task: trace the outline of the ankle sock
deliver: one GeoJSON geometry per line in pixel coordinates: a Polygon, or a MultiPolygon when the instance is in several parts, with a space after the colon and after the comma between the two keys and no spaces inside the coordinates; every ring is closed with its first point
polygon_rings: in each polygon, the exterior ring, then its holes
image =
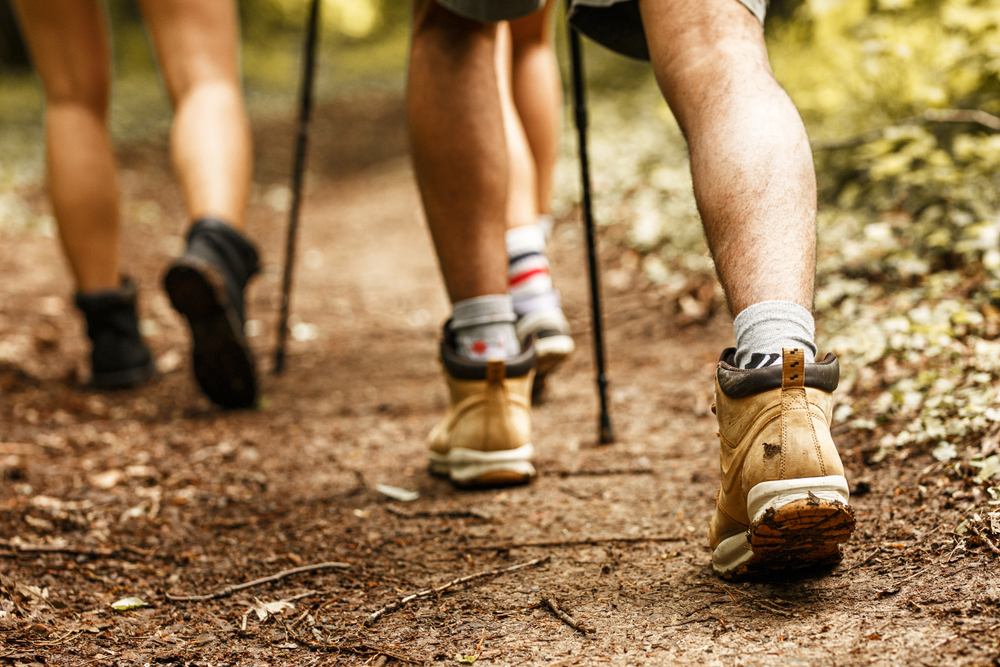
{"type": "Polygon", "coordinates": [[[514,311],[519,316],[527,313],[549,308],[561,308],[559,294],[554,290],[545,253],[546,248],[544,231],[538,223],[514,228],[506,231],[506,244],[508,256],[508,290],[513,300],[514,311]]]}
{"type": "Polygon", "coordinates": [[[549,214],[540,214],[537,219],[537,225],[542,230],[544,239],[547,241],[551,236],[555,225],[555,220],[553,216],[549,214]]]}
{"type": "Polygon", "coordinates": [[[810,312],[796,303],[781,301],[767,301],[751,305],[736,316],[733,326],[738,348],[735,357],[736,366],[745,369],[753,369],[781,363],[782,349],[786,347],[804,347],[805,363],[814,363],[817,349],[815,342],[815,322],[810,312]]]}
{"type": "Polygon", "coordinates": [[[458,353],[475,361],[500,360],[512,358],[521,352],[514,325],[516,319],[511,296],[507,295],[486,295],[454,303],[452,309],[451,328],[454,334],[458,353]]]}

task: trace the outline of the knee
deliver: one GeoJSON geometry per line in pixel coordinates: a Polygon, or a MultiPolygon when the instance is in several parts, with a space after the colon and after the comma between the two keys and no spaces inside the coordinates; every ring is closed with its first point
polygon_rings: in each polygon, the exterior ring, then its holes
{"type": "Polygon", "coordinates": [[[229,114],[243,110],[242,93],[238,81],[233,80],[229,77],[218,75],[203,74],[182,78],[169,87],[169,95],[171,103],[175,111],[187,106],[196,105],[205,110],[209,109],[229,114]]]}
{"type": "Polygon", "coordinates": [[[103,120],[107,120],[110,97],[110,74],[106,68],[96,64],[88,67],[85,62],[82,66],[64,73],[64,76],[43,79],[46,103],[49,108],[65,108],[70,107],[83,110],[103,120]]]}
{"type": "Polygon", "coordinates": [[[434,0],[426,0],[415,3],[413,31],[413,47],[425,46],[458,56],[480,47],[493,48],[495,42],[497,26],[495,23],[483,23],[461,17],[443,7],[434,0]]]}
{"type": "Polygon", "coordinates": [[[519,53],[525,53],[537,48],[547,48],[550,42],[550,27],[546,9],[510,22],[512,47],[516,58],[519,53]]]}

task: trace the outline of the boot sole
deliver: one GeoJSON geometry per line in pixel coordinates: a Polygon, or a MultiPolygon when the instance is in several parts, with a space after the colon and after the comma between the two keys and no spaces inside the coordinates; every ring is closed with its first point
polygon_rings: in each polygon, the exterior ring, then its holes
{"type": "Polygon", "coordinates": [[[536,376],[543,376],[552,371],[566,359],[575,349],[575,343],[572,337],[564,334],[535,339],[535,345],[537,361],[536,370],[536,376]]]}
{"type": "Polygon", "coordinates": [[[849,539],[855,527],[855,514],[848,504],[849,494],[846,479],[840,476],[821,477],[760,483],[748,495],[748,514],[754,517],[747,532],[723,540],[713,553],[713,569],[725,578],[752,577],[775,571],[817,567],[837,563],[841,559],[840,544],[849,539]]]}
{"type": "Polygon", "coordinates": [[[431,451],[429,455],[429,471],[434,475],[447,478],[457,486],[465,488],[481,488],[511,486],[527,484],[537,473],[530,461],[535,451],[530,443],[517,449],[491,452],[484,452],[462,448],[454,448],[444,455],[431,451]]]}
{"type": "Polygon", "coordinates": [[[544,397],[547,376],[566,360],[575,349],[575,343],[571,336],[561,334],[542,338],[536,338],[534,343],[536,350],[536,373],[532,388],[531,398],[533,404],[541,403],[544,397]]]}
{"type": "Polygon", "coordinates": [[[193,338],[193,367],[196,380],[206,395],[216,403],[225,408],[248,408],[256,404],[257,388],[254,359],[239,325],[239,319],[228,303],[222,278],[210,264],[190,258],[182,258],[173,263],[164,278],[164,286],[175,309],[187,318],[193,338]]]}
{"type": "Polygon", "coordinates": [[[147,364],[117,371],[92,373],[90,386],[97,389],[111,389],[132,388],[144,383],[156,374],[156,366],[154,361],[150,360],[147,364]]]}

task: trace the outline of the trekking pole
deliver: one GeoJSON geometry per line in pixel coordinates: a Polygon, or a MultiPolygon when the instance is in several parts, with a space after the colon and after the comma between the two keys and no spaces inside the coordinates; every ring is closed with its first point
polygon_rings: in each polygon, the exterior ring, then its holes
{"type": "Polygon", "coordinates": [[[278,328],[278,341],[274,362],[274,374],[281,374],[284,366],[289,314],[291,287],[304,172],[309,125],[312,107],[315,63],[316,57],[320,0],[312,0],[307,21],[303,58],[298,133],[293,166],[292,189],[292,199],[287,237],[280,314],[278,328]]]}
{"type": "Polygon", "coordinates": [[[608,381],[605,368],[602,315],[600,301],[600,293],[595,234],[591,200],[591,184],[587,148],[587,114],[580,38],[573,26],[568,26],[568,37],[570,46],[575,112],[575,120],[577,128],[582,186],[582,206],[587,244],[592,313],[592,320],[598,392],[600,404],[599,433],[599,444],[610,444],[615,442],[608,409],[607,391],[608,381]]]}

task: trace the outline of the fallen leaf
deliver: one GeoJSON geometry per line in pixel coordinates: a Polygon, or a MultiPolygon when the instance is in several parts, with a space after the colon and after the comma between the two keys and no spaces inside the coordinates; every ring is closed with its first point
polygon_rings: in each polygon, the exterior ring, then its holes
{"type": "Polygon", "coordinates": [[[248,613],[252,612],[257,614],[259,620],[263,622],[268,616],[280,614],[287,609],[290,610],[295,608],[294,604],[284,601],[279,601],[265,602],[255,597],[248,613]]]}
{"type": "Polygon", "coordinates": [[[115,602],[110,606],[117,611],[129,611],[143,607],[150,606],[145,601],[137,597],[126,597],[115,602]]]}
{"type": "Polygon", "coordinates": [[[417,500],[420,496],[419,492],[383,484],[378,484],[375,488],[377,491],[395,500],[403,502],[411,502],[417,500]]]}

